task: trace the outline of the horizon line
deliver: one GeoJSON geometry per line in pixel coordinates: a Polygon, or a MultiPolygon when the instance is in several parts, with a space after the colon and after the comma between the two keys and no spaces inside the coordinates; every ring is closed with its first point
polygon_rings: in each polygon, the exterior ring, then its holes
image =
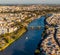
{"type": "Polygon", "coordinates": [[[42,4],[38,3],[40,4],[34,3],[35,4],[32,3],[30,4],[0,4],[1,5],[8,5],[6,6],[13,5],[60,5],[60,4],[42,4]]]}

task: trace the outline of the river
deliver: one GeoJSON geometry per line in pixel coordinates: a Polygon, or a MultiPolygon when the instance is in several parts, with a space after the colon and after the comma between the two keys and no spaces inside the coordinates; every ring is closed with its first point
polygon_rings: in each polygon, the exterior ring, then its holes
{"type": "Polygon", "coordinates": [[[45,26],[44,21],[45,17],[43,16],[41,17],[40,18],[35,20],[31,22],[27,28],[29,30],[25,33],[23,33],[25,34],[20,37],[22,38],[20,38],[13,43],[4,50],[1,52],[0,51],[0,55],[34,55],[34,51],[36,50],[38,44],[42,38],[42,36],[41,35],[44,30],[44,24],[45,26]],[[37,28],[34,28],[36,27],[38,26],[39,26],[43,27],[39,29],[37,28]],[[35,29],[30,28],[30,26],[34,26],[35,27],[33,28],[35,29]]]}

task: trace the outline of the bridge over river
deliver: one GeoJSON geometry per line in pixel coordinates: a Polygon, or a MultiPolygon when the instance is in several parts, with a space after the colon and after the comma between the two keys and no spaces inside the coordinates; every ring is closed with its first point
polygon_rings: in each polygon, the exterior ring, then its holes
{"type": "Polygon", "coordinates": [[[29,26],[26,28],[33,29],[31,30],[36,29],[41,29],[43,27],[39,26],[29,26]]]}

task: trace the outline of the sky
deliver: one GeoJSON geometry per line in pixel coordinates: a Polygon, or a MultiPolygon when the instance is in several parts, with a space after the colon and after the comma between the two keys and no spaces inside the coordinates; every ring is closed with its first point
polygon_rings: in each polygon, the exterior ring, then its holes
{"type": "Polygon", "coordinates": [[[60,0],[0,0],[0,4],[60,4],[60,0]]]}

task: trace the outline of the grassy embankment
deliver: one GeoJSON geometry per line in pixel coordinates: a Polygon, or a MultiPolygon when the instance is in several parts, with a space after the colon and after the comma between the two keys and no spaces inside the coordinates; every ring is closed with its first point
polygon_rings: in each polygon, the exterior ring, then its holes
{"type": "MultiPolygon", "coordinates": [[[[19,29],[17,34],[15,34],[13,35],[17,38],[13,39],[7,43],[6,42],[6,46],[5,44],[1,49],[0,47],[0,51],[4,50],[6,48],[16,40],[21,37],[22,34],[26,32],[26,30],[23,26],[23,28],[19,29]]],[[[10,33],[10,35],[11,35],[11,34],[10,33]]]]}

